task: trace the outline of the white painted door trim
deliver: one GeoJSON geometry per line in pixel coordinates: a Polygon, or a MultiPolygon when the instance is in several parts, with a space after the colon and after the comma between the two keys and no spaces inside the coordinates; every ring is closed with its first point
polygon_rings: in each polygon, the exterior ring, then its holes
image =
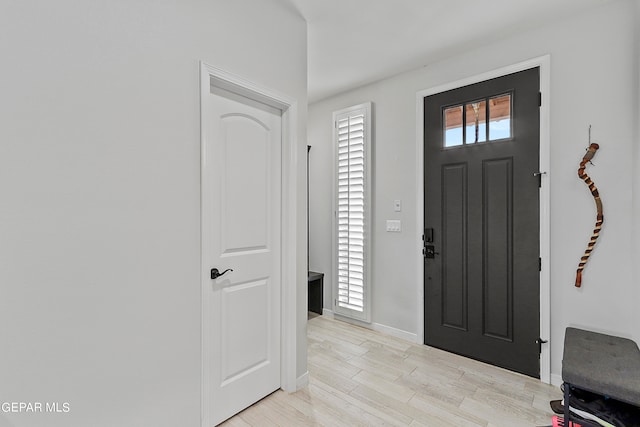
{"type": "Polygon", "coordinates": [[[424,226],[424,158],[423,139],[424,133],[423,118],[424,108],[423,99],[427,96],[509,74],[540,66],[540,90],[542,94],[542,105],[540,111],[540,170],[547,173],[542,176],[542,186],[540,192],[540,256],[542,260],[542,270],[540,274],[540,330],[541,338],[550,342],[542,346],[542,352],[540,358],[540,373],[541,381],[550,384],[550,353],[551,346],[550,337],[551,333],[550,326],[551,313],[550,308],[550,187],[551,180],[550,171],[550,56],[546,55],[490,71],[464,79],[440,85],[416,92],[416,160],[417,180],[416,184],[417,224],[418,233],[415,243],[415,251],[417,263],[417,286],[418,310],[417,339],[419,343],[424,343],[424,260],[422,254],[423,243],[421,237],[424,226]]]}
{"type": "MultiPolygon", "coordinates": [[[[272,106],[282,111],[282,169],[281,173],[282,197],[282,217],[281,238],[281,379],[280,388],[291,393],[297,389],[296,366],[296,331],[296,244],[297,192],[296,175],[298,154],[297,141],[298,105],[296,100],[200,61],[201,179],[206,166],[204,152],[206,145],[205,136],[202,130],[207,111],[206,105],[203,101],[210,93],[211,85],[218,87],[242,96],[272,106]]],[[[201,328],[201,426],[210,427],[210,412],[208,403],[210,399],[209,366],[205,361],[210,353],[210,345],[207,324],[204,320],[208,309],[205,291],[209,281],[210,255],[205,252],[205,248],[201,245],[201,328]]],[[[201,230],[204,217],[201,204],[201,230]]],[[[201,192],[204,185],[201,180],[201,192]]]]}

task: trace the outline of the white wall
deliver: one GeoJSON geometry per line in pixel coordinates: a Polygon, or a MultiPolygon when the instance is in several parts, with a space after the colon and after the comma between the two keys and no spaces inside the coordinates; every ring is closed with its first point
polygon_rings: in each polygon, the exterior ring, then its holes
{"type": "MultiPolygon", "coordinates": [[[[306,23],[276,0],[58,0],[3,1],[0,14],[0,49],[1,54],[0,110],[0,402],[70,402],[68,414],[0,413],[0,426],[197,426],[200,422],[200,172],[199,59],[299,100],[299,164],[296,181],[304,184],[306,132],[306,23]]],[[[301,305],[297,313],[298,347],[297,373],[306,373],[306,239],[304,185],[299,185],[300,209],[294,223],[300,232],[297,263],[301,305]]]]}
{"type": "MultiPolygon", "coordinates": [[[[637,219],[640,218],[640,120],[636,120],[636,133],[634,139],[634,150],[633,163],[634,167],[633,178],[633,202],[634,206],[633,211],[634,243],[633,260],[640,260],[640,221],[637,219]]],[[[640,114],[640,24],[640,0],[636,0],[636,24],[635,28],[636,32],[635,57],[636,58],[634,71],[636,76],[636,91],[637,95],[636,104],[636,111],[640,114]]],[[[640,306],[640,268],[635,268],[633,272],[632,282],[636,285],[635,302],[636,306],[640,306]]],[[[640,310],[635,310],[635,326],[640,325],[640,310]]],[[[635,327],[635,341],[640,344],[640,327],[635,327]]]]}
{"type": "Polygon", "coordinates": [[[636,43],[636,28],[640,23],[636,11],[638,0],[626,0],[611,3],[566,20],[549,23],[546,27],[526,32],[449,59],[312,104],[309,108],[309,142],[313,147],[311,159],[311,268],[329,273],[325,280],[325,308],[332,309],[331,214],[332,190],[331,111],[366,101],[374,102],[374,156],[372,321],[413,334],[417,333],[417,288],[423,279],[416,276],[415,236],[422,234],[416,227],[415,93],[419,91],[547,54],[551,54],[551,93],[543,96],[551,105],[551,169],[548,174],[551,190],[551,220],[552,374],[560,374],[564,327],[573,325],[638,337],[639,318],[636,314],[638,287],[632,280],[633,272],[638,279],[637,258],[632,257],[632,227],[637,221],[632,214],[632,182],[638,182],[638,170],[633,171],[632,158],[637,158],[638,84],[638,47],[636,43]],[[589,123],[592,127],[592,138],[602,146],[588,172],[600,190],[604,205],[606,222],[595,250],[584,273],[582,290],[573,287],[578,260],[586,248],[595,219],[593,199],[583,182],[577,178],[577,167],[588,144],[587,131],[589,123]],[[402,233],[385,233],[385,219],[402,219],[402,233]],[[402,213],[393,212],[393,199],[402,199],[402,213]]]}

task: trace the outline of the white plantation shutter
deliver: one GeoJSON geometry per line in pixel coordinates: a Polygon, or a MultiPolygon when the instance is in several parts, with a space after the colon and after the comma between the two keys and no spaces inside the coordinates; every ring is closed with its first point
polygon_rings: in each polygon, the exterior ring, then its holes
{"type": "Polygon", "coordinates": [[[362,104],[334,114],[336,135],[335,139],[337,154],[337,198],[336,202],[337,254],[337,283],[335,307],[336,313],[362,320],[369,321],[369,308],[368,259],[370,234],[368,230],[370,221],[368,208],[370,190],[369,186],[370,116],[370,104],[362,104]]]}

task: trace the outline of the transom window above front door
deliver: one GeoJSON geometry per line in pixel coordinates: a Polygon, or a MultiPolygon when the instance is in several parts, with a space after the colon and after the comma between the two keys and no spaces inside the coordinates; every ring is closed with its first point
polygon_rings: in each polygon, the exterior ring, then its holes
{"type": "Polygon", "coordinates": [[[444,107],[442,112],[444,129],[443,130],[444,140],[442,144],[443,148],[455,147],[499,140],[511,139],[513,134],[512,130],[513,122],[511,118],[512,114],[512,94],[508,93],[476,100],[457,105],[444,107]]]}

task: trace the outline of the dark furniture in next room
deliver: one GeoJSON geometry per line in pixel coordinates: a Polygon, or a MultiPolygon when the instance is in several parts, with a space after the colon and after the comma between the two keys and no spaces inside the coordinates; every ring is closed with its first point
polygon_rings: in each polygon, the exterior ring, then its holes
{"type": "Polygon", "coordinates": [[[321,315],[323,307],[323,280],[324,274],[316,272],[310,271],[308,273],[308,311],[310,311],[321,315]]]}

